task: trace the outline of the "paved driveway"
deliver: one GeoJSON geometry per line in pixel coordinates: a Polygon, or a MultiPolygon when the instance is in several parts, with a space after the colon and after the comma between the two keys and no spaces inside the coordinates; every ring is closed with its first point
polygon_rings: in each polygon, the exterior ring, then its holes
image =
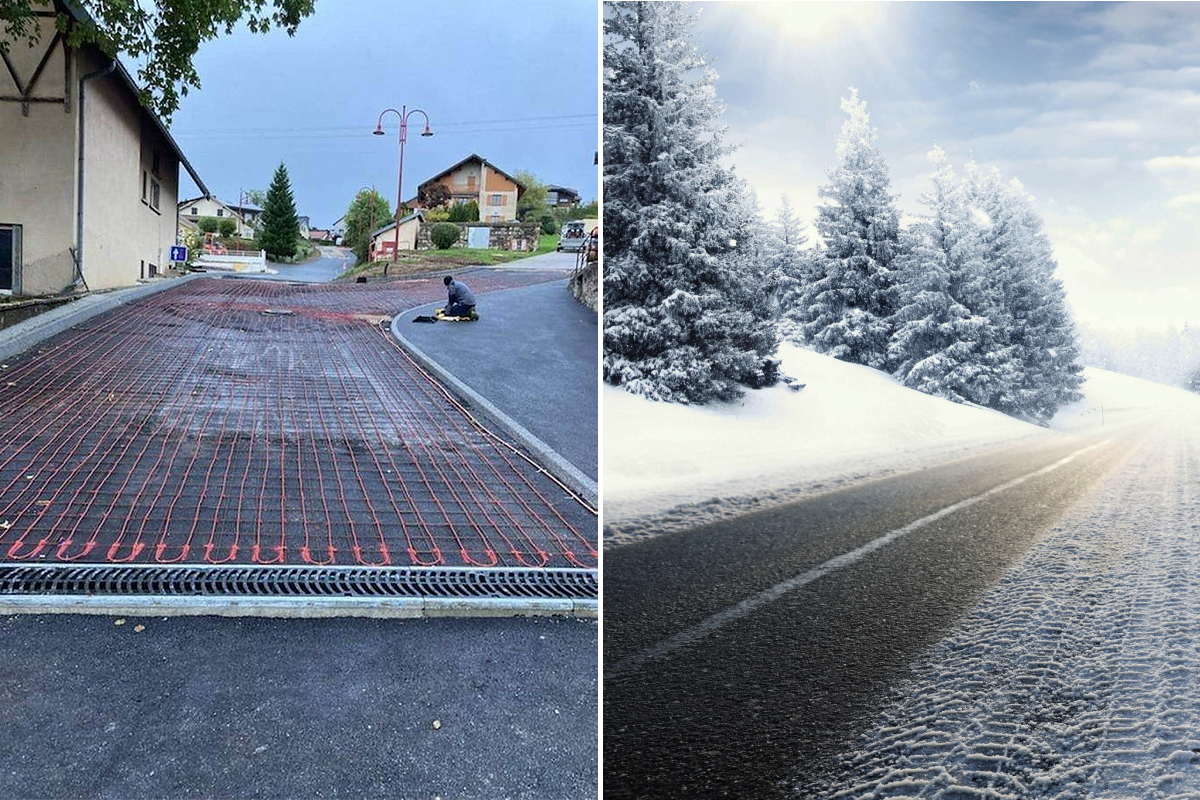
{"type": "Polygon", "coordinates": [[[589,798],[597,794],[597,623],[571,619],[404,620],[303,620],[203,618],[129,619],[119,627],[108,617],[61,616],[0,618],[0,700],[4,708],[0,737],[0,796],[35,798],[589,798]]]}
{"type": "MultiPolygon", "coordinates": [[[[595,513],[494,432],[473,421],[449,394],[402,351],[379,322],[384,317],[442,295],[436,281],[297,286],[270,280],[200,279],[90,319],[9,363],[0,386],[0,441],[0,561],[362,565],[369,566],[596,567],[595,513]]],[[[560,277],[542,272],[486,271],[469,278],[480,293],[560,277]]]]}
{"type": "Polygon", "coordinates": [[[401,315],[400,332],[421,350],[499,408],[593,479],[598,476],[598,399],[597,394],[598,326],[597,315],[575,300],[563,280],[487,294],[479,298],[480,320],[469,324],[411,324],[411,319],[420,314],[428,314],[437,303],[401,315]]]}

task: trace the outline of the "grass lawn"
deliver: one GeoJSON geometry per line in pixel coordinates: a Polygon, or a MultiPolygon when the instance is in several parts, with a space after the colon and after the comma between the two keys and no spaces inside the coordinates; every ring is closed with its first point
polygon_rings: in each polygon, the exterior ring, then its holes
{"type": "Polygon", "coordinates": [[[461,267],[481,265],[492,266],[555,251],[558,241],[558,234],[541,234],[537,250],[530,252],[515,252],[492,249],[452,248],[441,250],[403,251],[395,263],[388,262],[376,262],[360,265],[345,272],[338,281],[351,280],[359,276],[375,277],[382,276],[385,263],[389,264],[388,277],[448,270],[461,267]]]}

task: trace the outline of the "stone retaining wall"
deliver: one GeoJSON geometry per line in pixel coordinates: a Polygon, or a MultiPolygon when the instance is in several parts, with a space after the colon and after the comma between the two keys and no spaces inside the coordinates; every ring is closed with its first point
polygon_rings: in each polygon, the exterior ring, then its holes
{"type": "Polygon", "coordinates": [[[511,250],[526,252],[537,249],[540,237],[540,226],[535,223],[522,223],[516,222],[494,223],[475,222],[425,223],[420,224],[417,234],[416,245],[418,250],[433,249],[431,230],[435,224],[453,224],[459,228],[459,239],[452,247],[466,248],[468,240],[468,228],[484,227],[489,229],[488,249],[511,250]]]}

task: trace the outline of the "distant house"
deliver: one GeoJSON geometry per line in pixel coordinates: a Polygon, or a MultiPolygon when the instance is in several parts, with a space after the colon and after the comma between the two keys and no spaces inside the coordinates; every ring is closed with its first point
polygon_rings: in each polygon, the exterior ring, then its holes
{"type": "MultiPolygon", "coordinates": [[[[138,101],[138,86],[123,65],[91,45],[71,46],[67,35],[57,30],[55,16],[42,14],[31,20],[41,39],[32,46],[7,42],[5,28],[0,26],[0,203],[0,293],[23,295],[55,294],[85,285],[94,290],[130,285],[160,272],[169,264],[169,251],[177,236],[176,204],[181,165],[203,193],[208,191],[161,120],[138,101]]],[[[60,3],[61,8],[79,24],[93,23],[79,3],[60,3]]],[[[50,10],[49,4],[34,3],[35,10],[50,10]]]]}
{"type": "MultiPolygon", "coordinates": [[[[396,222],[392,222],[371,233],[369,255],[371,261],[390,258],[396,250],[396,222]]],[[[418,211],[403,217],[399,222],[399,250],[415,250],[418,231],[425,215],[418,211]]]]}
{"type": "Polygon", "coordinates": [[[299,226],[300,236],[305,239],[309,238],[309,234],[311,229],[310,220],[309,216],[298,216],[297,219],[299,226]]]}
{"type": "Polygon", "coordinates": [[[311,228],[308,237],[311,242],[318,243],[333,243],[333,237],[330,231],[321,229],[311,228]]]}
{"type": "Polygon", "coordinates": [[[261,227],[261,222],[263,211],[262,209],[251,205],[236,205],[230,204],[228,207],[237,214],[251,227],[257,230],[261,227]]]}
{"type": "Polygon", "coordinates": [[[330,230],[334,243],[339,245],[344,238],[346,232],[345,221],[345,215],[341,216],[331,225],[330,230]]]}
{"type": "Polygon", "coordinates": [[[547,193],[546,202],[550,207],[574,207],[580,205],[580,196],[578,192],[572,188],[553,185],[546,186],[547,193]]]}
{"type": "MultiPolygon", "coordinates": [[[[433,183],[442,183],[451,193],[451,203],[477,202],[480,212],[480,222],[504,222],[516,220],[516,204],[526,188],[515,179],[477,154],[472,154],[418,185],[418,198],[422,189],[433,183]]],[[[409,203],[410,207],[420,207],[415,199],[409,203]]]]}
{"type": "Polygon", "coordinates": [[[243,238],[254,238],[256,231],[256,227],[248,222],[237,210],[237,206],[224,203],[214,196],[195,198],[183,201],[178,204],[180,220],[196,224],[201,218],[210,217],[218,219],[232,219],[236,222],[235,236],[243,238]]]}

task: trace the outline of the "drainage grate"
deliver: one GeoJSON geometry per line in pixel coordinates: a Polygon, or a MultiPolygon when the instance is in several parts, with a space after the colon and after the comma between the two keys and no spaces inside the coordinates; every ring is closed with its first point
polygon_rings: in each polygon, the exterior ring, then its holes
{"type": "Polygon", "coordinates": [[[597,599],[598,580],[596,571],[575,569],[487,569],[442,568],[212,567],[198,566],[36,565],[0,564],[0,595],[114,595],[137,596],[159,595],[182,596],[361,597],[513,598],[597,599]]]}

